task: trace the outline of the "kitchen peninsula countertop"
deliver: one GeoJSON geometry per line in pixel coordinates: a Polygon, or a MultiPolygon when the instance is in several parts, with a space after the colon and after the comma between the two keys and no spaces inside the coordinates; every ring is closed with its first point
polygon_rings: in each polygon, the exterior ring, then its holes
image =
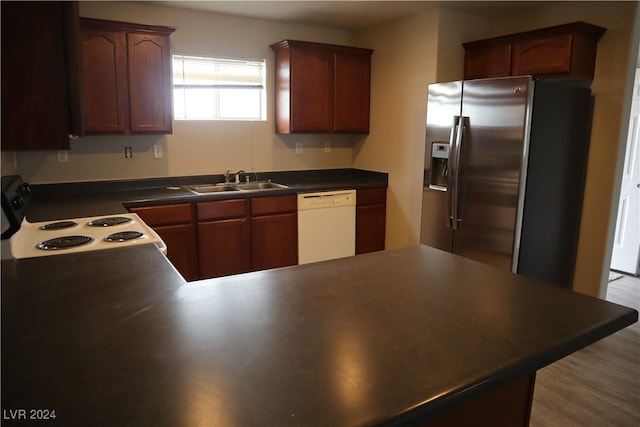
{"type": "Polygon", "coordinates": [[[288,186],[284,188],[250,191],[234,191],[197,195],[184,188],[183,186],[221,183],[225,178],[221,175],[190,176],[131,180],[32,185],[31,203],[26,212],[27,221],[36,222],[103,215],[113,215],[127,212],[127,207],[135,207],[166,203],[186,203],[190,202],[300,193],[318,191],[346,189],[361,189],[387,187],[389,174],[357,169],[327,169],[325,170],[313,170],[247,173],[251,181],[263,181],[270,180],[288,186]]]}
{"type": "Polygon", "coordinates": [[[185,283],[153,244],[95,252],[2,262],[2,411],[22,409],[56,410],[56,420],[37,425],[146,426],[326,426],[395,425],[429,418],[557,360],[636,321],[637,311],[519,276],[425,246],[372,253],[330,261],[185,283]]]}

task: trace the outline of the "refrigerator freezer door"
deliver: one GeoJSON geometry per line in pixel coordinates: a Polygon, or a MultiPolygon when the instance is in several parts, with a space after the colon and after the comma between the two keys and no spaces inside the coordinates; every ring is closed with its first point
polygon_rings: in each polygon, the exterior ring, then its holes
{"type": "Polygon", "coordinates": [[[438,182],[431,182],[432,152],[432,144],[449,144],[454,135],[454,117],[460,117],[462,96],[462,81],[429,84],[428,93],[425,144],[424,183],[422,206],[421,243],[451,252],[452,230],[446,226],[449,220],[446,211],[447,187],[443,188],[438,182]],[[440,186],[441,190],[429,189],[430,185],[440,186]]]}
{"type": "Polygon", "coordinates": [[[425,145],[424,178],[424,187],[437,183],[431,182],[432,148],[434,143],[439,144],[449,144],[452,136],[454,117],[460,116],[462,96],[462,81],[429,84],[428,91],[425,145]]]}
{"type": "Polygon", "coordinates": [[[420,241],[423,244],[450,252],[452,251],[453,230],[447,226],[448,220],[445,207],[446,199],[446,192],[424,188],[422,198],[422,221],[420,241]]]}
{"type": "Polygon", "coordinates": [[[459,224],[453,239],[453,252],[465,257],[506,269],[511,270],[519,202],[519,193],[522,168],[526,159],[527,139],[526,135],[528,95],[531,79],[527,77],[465,81],[462,103],[462,116],[465,127],[461,144],[458,189],[458,212],[459,224]]]}

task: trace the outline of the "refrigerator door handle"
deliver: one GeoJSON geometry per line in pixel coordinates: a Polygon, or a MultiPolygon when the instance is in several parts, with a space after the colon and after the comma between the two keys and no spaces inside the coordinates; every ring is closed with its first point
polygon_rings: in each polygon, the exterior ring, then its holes
{"type": "Polygon", "coordinates": [[[459,225],[462,221],[459,217],[459,173],[460,159],[465,127],[464,123],[465,121],[463,116],[455,116],[450,139],[450,156],[449,160],[450,170],[450,176],[449,187],[447,193],[447,209],[448,227],[457,230],[459,225]]]}

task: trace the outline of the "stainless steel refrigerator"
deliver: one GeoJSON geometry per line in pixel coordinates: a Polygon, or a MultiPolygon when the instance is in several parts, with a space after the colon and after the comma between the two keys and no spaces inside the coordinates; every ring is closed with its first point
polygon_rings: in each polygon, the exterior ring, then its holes
{"type": "Polygon", "coordinates": [[[590,89],[570,84],[539,80],[524,76],[430,84],[428,88],[424,182],[422,209],[421,242],[469,258],[569,288],[573,279],[580,224],[591,125],[592,101],[590,89]]]}

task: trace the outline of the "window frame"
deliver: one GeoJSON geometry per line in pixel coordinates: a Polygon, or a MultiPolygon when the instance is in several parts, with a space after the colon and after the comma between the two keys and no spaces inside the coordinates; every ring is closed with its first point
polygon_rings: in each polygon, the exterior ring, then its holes
{"type": "Polygon", "coordinates": [[[172,75],[173,112],[174,120],[185,121],[267,121],[267,92],[266,88],[267,74],[266,59],[256,59],[236,57],[208,56],[175,53],[171,55],[172,75]],[[252,95],[251,91],[257,91],[253,95],[259,99],[249,103],[256,112],[245,115],[235,115],[227,113],[234,108],[233,103],[225,104],[223,99],[230,95],[222,92],[236,89],[250,91],[244,95],[245,100],[235,104],[236,109],[252,95]],[[193,99],[209,100],[198,107],[194,101],[188,102],[189,89],[199,90],[212,90],[212,95],[206,97],[192,93],[193,99]],[[198,74],[193,70],[185,70],[190,61],[191,68],[199,66],[203,67],[198,74]],[[181,63],[180,69],[176,70],[176,62],[181,63]],[[205,71],[207,67],[215,69],[215,72],[211,70],[205,71]],[[245,68],[241,67],[242,63],[248,64],[245,68]],[[177,95],[181,90],[181,96],[177,95]],[[181,80],[176,84],[177,79],[181,80]]]}

